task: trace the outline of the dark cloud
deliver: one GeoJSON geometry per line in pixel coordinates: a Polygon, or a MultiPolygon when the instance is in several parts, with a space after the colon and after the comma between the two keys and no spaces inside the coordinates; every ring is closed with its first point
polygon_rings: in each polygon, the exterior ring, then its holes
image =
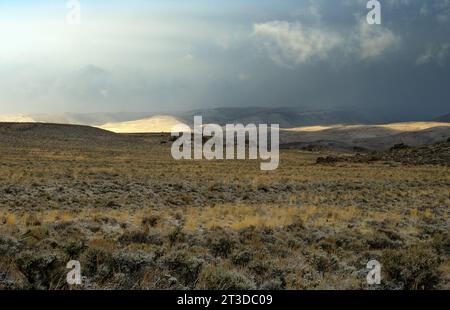
{"type": "Polygon", "coordinates": [[[38,32],[34,33],[32,27],[22,27],[19,34],[5,36],[11,46],[0,57],[0,77],[4,82],[0,87],[2,113],[69,111],[77,112],[114,111],[167,111],[226,106],[298,106],[313,109],[345,107],[368,112],[387,120],[407,120],[431,118],[449,112],[450,90],[450,0],[427,1],[399,0],[382,1],[382,25],[369,26],[365,22],[366,0],[316,1],[228,1],[215,6],[199,1],[197,6],[177,6],[175,2],[158,6],[158,10],[143,9],[134,4],[128,8],[126,17],[118,19],[113,9],[102,13],[91,12],[91,19],[75,32],[50,28],[45,36],[37,24],[38,32]],[[36,47],[34,52],[30,52],[30,37],[41,36],[48,44],[36,47]]]}

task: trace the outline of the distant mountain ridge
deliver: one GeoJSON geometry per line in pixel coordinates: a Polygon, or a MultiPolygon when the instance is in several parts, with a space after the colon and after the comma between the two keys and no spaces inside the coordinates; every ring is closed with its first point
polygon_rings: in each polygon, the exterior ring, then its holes
{"type": "Polygon", "coordinates": [[[433,121],[440,122],[450,122],[450,112],[449,114],[443,115],[434,119],[433,120],[433,121]]]}
{"type": "MultiPolygon", "coordinates": [[[[186,112],[172,113],[126,112],[96,113],[68,113],[0,115],[0,122],[33,122],[63,124],[85,125],[106,128],[116,128],[120,132],[128,132],[127,126],[148,132],[155,130],[171,131],[167,126],[179,122],[192,126],[194,117],[202,115],[204,124],[211,123],[222,125],[238,123],[247,124],[251,123],[258,124],[279,124],[281,128],[295,128],[309,126],[348,125],[361,124],[370,125],[386,123],[381,119],[377,119],[370,114],[352,109],[331,110],[313,110],[300,107],[285,107],[277,108],[255,107],[230,107],[222,108],[199,109],[186,112]]],[[[435,119],[436,122],[450,122],[450,114],[435,119]]]]}
{"type": "Polygon", "coordinates": [[[218,109],[195,110],[179,116],[187,122],[192,121],[193,117],[197,115],[203,116],[203,123],[216,123],[222,125],[232,123],[239,123],[246,124],[251,123],[258,124],[262,123],[267,124],[279,124],[281,128],[291,128],[303,126],[345,124],[370,124],[374,122],[371,118],[358,112],[343,110],[304,110],[300,108],[216,108],[218,109]]]}

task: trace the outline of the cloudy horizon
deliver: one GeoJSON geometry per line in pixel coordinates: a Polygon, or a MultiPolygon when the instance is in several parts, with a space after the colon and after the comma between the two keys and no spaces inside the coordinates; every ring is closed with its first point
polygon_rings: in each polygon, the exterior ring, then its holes
{"type": "Polygon", "coordinates": [[[382,25],[370,25],[366,23],[367,0],[316,1],[235,0],[227,1],[141,1],[81,1],[81,25],[66,24],[67,1],[1,1],[0,6],[0,36],[3,40],[0,48],[0,114],[78,112],[133,112],[174,111],[206,108],[248,106],[275,107],[303,107],[312,109],[343,108],[359,109],[384,117],[408,119],[431,118],[450,112],[450,1],[382,0],[382,25]]]}

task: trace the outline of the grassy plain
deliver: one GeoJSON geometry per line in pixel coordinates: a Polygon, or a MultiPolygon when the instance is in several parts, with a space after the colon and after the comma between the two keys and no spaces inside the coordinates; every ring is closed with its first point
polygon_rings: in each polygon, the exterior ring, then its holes
{"type": "Polygon", "coordinates": [[[122,135],[96,139],[48,138],[44,141],[18,136],[15,141],[0,142],[0,288],[67,289],[65,264],[71,259],[80,260],[84,282],[80,288],[151,289],[197,288],[202,289],[419,289],[450,288],[450,242],[449,238],[450,168],[445,166],[409,165],[393,162],[315,164],[319,156],[337,155],[331,151],[307,152],[293,149],[282,150],[279,169],[271,172],[260,171],[258,161],[176,161],[171,158],[169,138],[165,135],[122,135]],[[382,285],[369,287],[366,282],[366,264],[371,258],[382,262],[382,285]]]}

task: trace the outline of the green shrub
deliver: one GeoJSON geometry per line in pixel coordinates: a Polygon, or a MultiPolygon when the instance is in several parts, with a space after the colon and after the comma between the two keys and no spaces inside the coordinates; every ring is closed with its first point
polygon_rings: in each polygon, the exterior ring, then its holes
{"type": "Polygon", "coordinates": [[[62,246],[69,257],[78,257],[80,253],[84,251],[86,248],[86,241],[83,239],[77,239],[73,238],[64,242],[62,246]]]}
{"type": "Polygon", "coordinates": [[[114,271],[123,273],[128,275],[132,273],[137,272],[144,269],[144,268],[152,266],[154,263],[154,255],[145,252],[140,250],[136,251],[129,251],[125,252],[119,251],[113,254],[112,258],[114,269],[114,271]]]}
{"type": "Polygon", "coordinates": [[[392,250],[394,249],[385,250],[383,254],[383,270],[387,275],[389,280],[400,285],[404,289],[410,290],[427,289],[434,289],[439,282],[439,270],[440,262],[439,258],[431,247],[418,245],[405,249],[407,250],[392,250]]]}
{"type": "Polygon", "coordinates": [[[161,237],[160,233],[155,230],[149,230],[145,232],[143,231],[128,231],[126,232],[118,238],[118,242],[125,244],[135,243],[140,244],[149,244],[162,245],[163,243],[162,237],[161,237]]]}
{"type": "Polygon", "coordinates": [[[112,258],[112,253],[106,250],[100,248],[94,247],[89,247],[82,255],[80,261],[82,268],[83,272],[86,276],[99,277],[100,280],[103,280],[110,276],[112,272],[113,263],[112,258]]]}
{"type": "Polygon", "coordinates": [[[209,266],[204,268],[199,277],[197,288],[201,289],[220,290],[248,290],[255,289],[256,287],[253,281],[246,277],[245,275],[234,270],[228,270],[221,267],[209,266]]]}
{"type": "Polygon", "coordinates": [[[253,253],[247,250],[240,250],[242,251],[237,251],[232,255],[231,260],[234,265],[241,266],[246,266],[251,260],[253,256],[253,253]]]}
{"type": "Polygon", "coordinates": [[[235,237],[233,234],[222,229],[216,229],[211,232],[212,237],[211,235],[208,239],[208,245],[211,251],[214,256],[218,256],[226,258],[232,251],[234,249],[237,242],[235,237]]]}
{"type": "Polygon", "coordinates": [[[440,233],[433,236],[432,245],[439,254],[449,256],[450,254],[450,234],[448,233],[440,233]]]}
{"type": "Polygon", "coordinates": [[[203,260],[191,255],[185,249],[181,250],[177,249],[162,257],[161,260],[164,266],[165,266],[175,273],[177,277],[181,279],[186,285],[192,285],[196,282],[204,262],[203,260]]]}
{"type": "Polygon", "coordinates": [[[0,290],[12,289],[16,290],[21,289],[26,289],[29,284],[26,277],[22,274],[15,264],[11,260],[4,258],[0,258],[0,290]]]}
{"type": "Polygon", "coordinates": [[[280,279],[276,278],[276,279],[269,280],[263,283],[260,288],[262,290],[280,290],[284,289],[284,287],[283,283],[280,279]]]}
{"type": "Polygon", "coordinates": [[[17,257],[15,263],[20,271],[27,279],[32,289],[58,289],[65,285],[65,277],[67,272],[65,266],[66,258],[56,252],[42,252],[22,251],[17,257]]]}

